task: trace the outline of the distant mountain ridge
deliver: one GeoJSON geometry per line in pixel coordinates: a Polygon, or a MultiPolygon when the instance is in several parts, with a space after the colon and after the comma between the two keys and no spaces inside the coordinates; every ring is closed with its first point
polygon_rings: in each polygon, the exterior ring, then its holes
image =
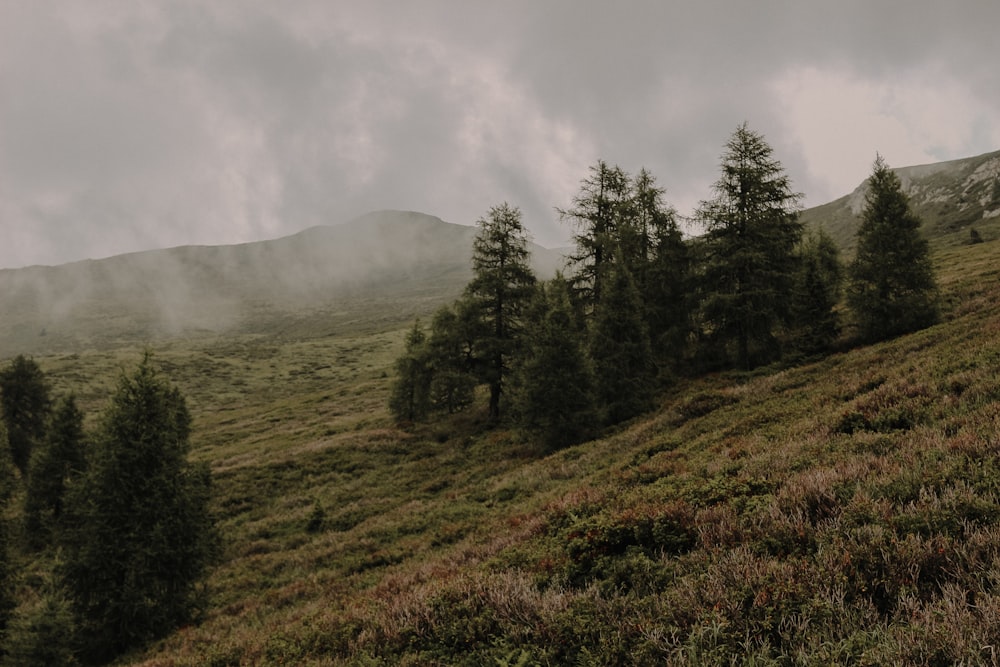
{"type": "MultiPolygon", "coordinates": [[[[174,336],[232,332],[273,333],[294,329],[321,334],[324,326],[372,326],[385,317],[405,318],[429,312],[435,306],[457,296],[471,276],[471,251],[476,228],[447,223],[435,217],[414,212],[380,210],[339,225],[315,227],[274,240],[224,246],[182,246],[59,265],[0,270],[0,357],[43,350],[65,350],[174,336]]],[[[534,268],[540,276],[550,277],[563,265],[562,253],[531,245],[534,268]]]]}
{"type": "MultiPolygon", "coordinates": [[[[993,230],[994,238],[1000,231],[1000,150],[973,157],[922,165],[894,168],[915,212],[923,221],[922,233],[929,239],[949,244],[960,243],[969,237],[969,228],[993,230]]],[[[848,253],[853,254],[856,233],[868,186],[866,178],[853,192],[826,204],[802,211],[801,220],[809,227],[822,227],[848,253]]]]}

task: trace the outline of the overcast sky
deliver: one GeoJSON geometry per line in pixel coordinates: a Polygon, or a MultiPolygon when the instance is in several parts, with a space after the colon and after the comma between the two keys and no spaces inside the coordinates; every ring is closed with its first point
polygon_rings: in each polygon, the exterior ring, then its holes
{"type": "Polygon", "coordinates": [[[545,246],[564,245],[570,231],[553,209],[568,206],[588,168],[599,158],[633,172],[648,167],[682,215],[710,196],[724,142],[742,121],[766,136],[808,207],[845,195],[867,176],[877,150],[893,167],[933,162],[1000,150],[1000,69],[996,65],[1000,3],[995,0],[681,1],[496,0],[283,2],[239,0],[77,2],[0,0],[0,267],[56,263],[181,244],[228,244],[283,236],[314,225],[340,223],[375,209],[417,210],[469,225],[503,200],[520,207],[535,240],[545,246]]]}

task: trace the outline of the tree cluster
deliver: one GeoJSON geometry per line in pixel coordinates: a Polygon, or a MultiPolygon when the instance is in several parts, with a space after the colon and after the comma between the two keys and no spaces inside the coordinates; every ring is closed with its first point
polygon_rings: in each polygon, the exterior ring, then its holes
{"type": "Polygon", "coordinates": [[[932,323],[937,300],[926,245],[895,176],[880,160],[876,161],[860,234],[858,256],[845,273],[836,244],[820,230],[807,236],[798,217],[798,195],[765,138],[742,124],[726,143],[712,197],[700,204],[695,217],[705,233],[686,239],[653,174],[642,168],[635,176],[599,160],[561,217],[574,227],[574,250],[568,258],[567,275],[539,283],[531,273],[525,232],[519,210],[503,203],[481,220],[472,258],[474,276],[461,299],[435,314],[429,334],[416,322],[399,359],[390,407],[400,421],[419,421],[436,411],[454,412],[472,403],[477,385],[489,386],[488,414],[495,423],[502,414],[552,448],[579,441],[601,427],[630,419],[651,407],[657,388],[677,374],[724,368],[752,369],[792,354],[810,356],[826,352],[841,335],[841,294],[845,276],[850,279],[849,300],[861,337],[871,341],[932,323]]]}
{"type": "Polygon", "coordinates": [[[107,408],[92,433],[84,430],[84,417],[72,394],[51,402],[49,385],[37,363],[20,355],[0,373],[0,393],[2,409],[0,460],[4,504],[20,500],[22,512],[6,512],[10,518],[0,526],[0,662],[16,665],[102,663],[171,629],[190,615],[197,600],[197,585],[211,558],[216,536],[208,512],[209,477],[207,468],[187,463],[190,420],[183,396],[158,374],[147,355],[132,375],[123,374],[107,408]],[[43,579],[15,597],[12,590],[19,574],[11,564],[17,555],[45,565],[43,579]]]}

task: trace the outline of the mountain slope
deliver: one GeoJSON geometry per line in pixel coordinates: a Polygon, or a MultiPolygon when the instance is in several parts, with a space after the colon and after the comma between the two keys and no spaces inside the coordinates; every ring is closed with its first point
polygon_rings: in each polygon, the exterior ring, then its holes
{"type": "MultiPolygon", "coordinates": [[[[941,324],[911,335],[829,356],[791,369],[718,374],[682,382],[663,395],[656,411],[590,442],[545,455],[503,427],[482,431],[483,411],[476,409],[406,433],[393,425],[385,409],[392,359],[401,347],[402,333],[282,345],[250,354],[240,345],[165,350],[157,355],[194,406],[197,435],[194,457],[213,466],[216,510],[228,547],[208,583],[212,598],[200,624],[180,629],[133,660],[146,665],[261,664],[745,664],[992,664],[992,647],[1000,627],[1000,472],[998,463],[1000,286],[1000,242],[936,251],[946,309],[941,324]]],[[[96,354],[45,360],[45,371],[61,382],[84,364],[111,365],[96,354]]]]}
{"type": "MultiPolygon", "coordinates": [[[[379,326],[382,320],[411,318],[455,297],[471,276],[471,251],[476,229],[413,212],[384,211],[366,215],[341,225],[317,227],[276,240],[227,246],[191,246],[149,251],[55,266],[0,271],[0,356],[48,350],[62,350],[201,333],[275,333],[295,329],[308,334],[339,326],[379,326]]],[[[534,267],[540,276],[550,277],[563,262],[559,252],[531,246],[534,267]]]]}
{"type": "MultiPolygon", "coordinates": [[[[988,229],[993,232],[992,239],[1000,228],[1000,150],[974,157],[944,162],[893,169],[899,176],[913,208],[924,222],[923,232],[928,239],[951,245],[963,242],[969,238],[968,228],[988,229]]],[[[846,251],[853,254],[856,233],[867,190],[867,179],[851,193],[829,203],[802,211],[801,219],[809,227],[821,227],[846,251]]]]}

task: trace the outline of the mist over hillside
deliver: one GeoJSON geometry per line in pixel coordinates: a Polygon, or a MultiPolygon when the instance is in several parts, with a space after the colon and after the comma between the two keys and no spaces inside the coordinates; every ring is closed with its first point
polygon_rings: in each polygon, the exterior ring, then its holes
{"type": "MultiPolygon", "coordinates": [[[[435,217],[414,212],[384,211],[365,215],[340,225],[315,227],[280,239],[229,246],[188,246],[129,254],[50,267],[39,266],[0,271],[0,356],[113,345],[120,342],[233,332],[250,333],[279,333],[292,330],[321,335],[323,327],[378,326],[386,319],[408,319],[427,312],[457,295],[471,277],[471,249],[477,228],[447,223],[435,217]]],[[[532,245],[533,266],[540,277],[550,277],[563,265],[562,253],[532,245]]]]}
{"type": "MultiPolygon", "coordinates": [[[[336,225],[314,227],[280,239],[226,246],[184,246],[59,265],[0,270],[0,357],[54,351],[69,351],[168,338],[237,333],[280,335],[320,335],[343,330],[374,330],[425,315],[456,297],[471,277],[471,256],[476,227],[446,223],[438,218],[417,212],[379,211],[336,225]]],[[[923,234],[938,244],[958,245],[967,241],[972,227],[988,239],[1000,237],[1000,156],[999,152],[934,164],[896,168],[915,212],[924,220],[923,234]]],[[[851,194],[801,213],[807,228],[822,227],[850,256],[868,181],[864,181],[851,194]]],[[[532,262],[538,276],[548,278],[564,265],[564,252],[531,245],[532,262]]]]}

